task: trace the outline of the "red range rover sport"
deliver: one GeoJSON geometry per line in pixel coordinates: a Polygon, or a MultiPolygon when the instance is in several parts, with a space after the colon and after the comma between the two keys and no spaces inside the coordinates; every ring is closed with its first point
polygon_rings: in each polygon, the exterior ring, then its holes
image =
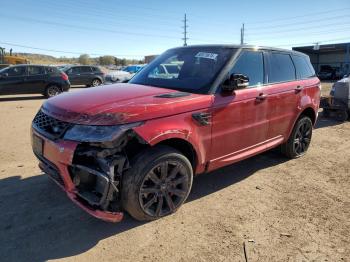
{"type": "Polygon", "coordinates": [[[39,160],[39,166],[47,174],[65,191],[70,199],[90,214],[106,221],[117,222],[121,220],[125,210],[137,220],[152,220],[173,213],[184,203],[190,192],[194,175],[214,170],[279,146],[283,154],[290,158],[296,158],[305,154],[310,144],[313,126],[316,121],[320,96],[320,83],[307,56],[301,53],[282,49],[246,46],[205,45],[174,48],[165,52],[134,76],[129,83],[109,85],[63,94],[49,99],[44,103],[32,122],[32,145],[34,153],[39,160]]]}

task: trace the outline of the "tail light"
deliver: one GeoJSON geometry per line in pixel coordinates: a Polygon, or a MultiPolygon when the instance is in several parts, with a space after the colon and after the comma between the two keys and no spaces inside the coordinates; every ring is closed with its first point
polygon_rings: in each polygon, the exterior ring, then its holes
{"type": "Polygon", "coordinates": [[[61,74],[62,79],[66,81],[68,80],[68,75],[63,72],[61,74]]]}

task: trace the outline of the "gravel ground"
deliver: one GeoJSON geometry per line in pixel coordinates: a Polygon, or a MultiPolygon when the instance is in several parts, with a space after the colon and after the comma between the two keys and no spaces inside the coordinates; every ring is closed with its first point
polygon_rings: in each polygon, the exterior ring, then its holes
{"type": "MultiPolygon", "coordinates": [[[[349,261],[350,253],[350,122],[340,123],[327,119],[319,118],[308,154],[300,159],[288,161],[275,151],[268,152],[212,173],[202,175],[195,178],[192,192],[186,204],[175,214],[154,222],[140,223],[127,216],[121,223],[115,224],[106,223],[92,218],[69,201],[63,192],[38,169],[36,160],[31,152],[29,130],[31,121],[44,99],[39,96],[1,96],[0,127],[1,140],[0,153],[0,247],[1,261],[45,261],[50,260],[91,261],[244,261],[244,245],[248,261],[349,261]]],[[[326,84],[323,91],[327,93],[330,85],[326,84]]]]}

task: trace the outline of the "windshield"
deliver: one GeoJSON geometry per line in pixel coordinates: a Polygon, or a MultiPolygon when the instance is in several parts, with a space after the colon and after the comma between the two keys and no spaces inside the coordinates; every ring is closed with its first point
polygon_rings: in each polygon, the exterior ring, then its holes
{"type": "Polygon", "coordinates": [[[208,93],[212,83],[229,60],[236,51],[236,49],[221,47],[188,47],[173,49],[167,51],[157,58],[131,79],[130,83],[136,84],[153,86],[194,93],[208,93]]]}

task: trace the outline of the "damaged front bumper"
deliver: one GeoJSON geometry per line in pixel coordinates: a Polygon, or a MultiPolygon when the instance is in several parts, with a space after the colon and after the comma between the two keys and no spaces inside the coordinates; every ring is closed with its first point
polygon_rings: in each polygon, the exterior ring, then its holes
{"type": "Polygon", "coordinates": [[[59,139],[52,140],[43,135],[33,127],[31,133],[33,150],[39,161],[39,165],[40,169],[51,177],[55,183],[66,192],[68,197],[76,204],[92,216],[110,222],[118,222],[122,220],[123,216],[120,205],[120,188],[121,174],[128,164],[125,156],[116,149],[105,149],[88,145],[84,145],[78,142],[59,139]]]}

